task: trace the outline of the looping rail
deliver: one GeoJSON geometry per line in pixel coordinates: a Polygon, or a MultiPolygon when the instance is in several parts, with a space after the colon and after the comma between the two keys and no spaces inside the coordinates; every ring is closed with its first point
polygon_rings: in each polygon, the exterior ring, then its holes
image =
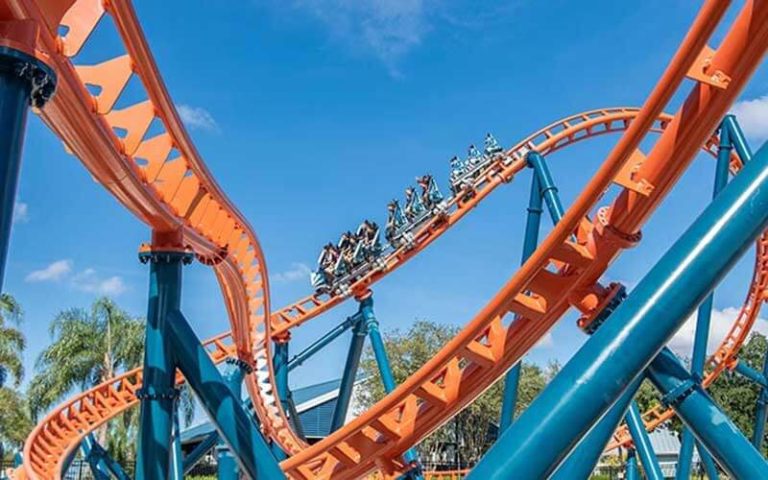
{"type": "MultiPolygon", "coordinates": [[[[216,363],[234,355],[255,369],[245,381],[266,435],[277,441],[291,456],[280,465],[292,479],[357,478],[377,469],[390,476],[406,468],[399,456],[470,403],[525,354],[573,306],[588,320],[598,313],[608,291],[597,281],[620,252],[640,240],[640,228],[679,178],[701,145],[711,154],[718,143],[710,134],[754,69],[762,52],[749,36],[766,35],[765,28],[749,29],[752,17],[741,15],[710,63],[713,70],[729,74],[728,87],[700,83],[677,116],[658,115],[703,47],[718,16],[712,13],[696,23],[644,110],[622,108],[597,110],[569,117],[529,136],[491,164],[475,182],[473,194],[452,199],[445,214],[423,225],[414,235],[415,248],[394,250],[382,263],[351,286],[351,294],[359,294],[432,243],[500,185],[510,182],[525,165],[526,152],[533,150],[545,155],[581,141],[611,132],[633,131],[622,137],[621,151],[650,131],[663,134],[648,157],[616,155],[609,158],[558,225],[525,264],[447,346],[391,394],[356,419],[317,444],[308,447],[293,433],[277,398],[270,351],[271,339],[343,302],[343,296],[313,295],[271,314],[267,273],[259,242],[248,224],[214,181],[186,133],[162,81],[131,4],[126,0],[13,1],[11,10],[18,19],[36,19],[50,28],[41,31],[40,48],[48,52],[59,77],[59,92],[42,112],[43,119],[92,173],[122,204],[157,232],[182,230],[185,244],[214,267],[228,310],[232,331],[205,342],[216,363]],[[73,59],[104,15],[111,17],[125,47],[121,55],[96,65],[74,65],[73,59]],[[117,108],[122,92],[132,78],[139,79],[147,100],[117,108]],[[611,205],[597,210],[598,203],[612,182],[623,188],[611,205]],[[38,3],[66,4],[68,8],[43,12],[38,3]],[[163,132],[145,138],[158,119],[163,132]]],[[[65,459],[88,433],[137,402],[136,392],[142,385],[138,368],[92,389],[52,411],[30,436],[25,447],[25,473],[31,478],[58,478],[65,459]]],[[[732,361],[754,319],[765,285],[762,256],[767,254],[766,241],[761,238],[754,281],[741,315],[713,359],[715,376],[732,361]]],[[[669,412],[649,413],[651,425],[669,412]]]]}

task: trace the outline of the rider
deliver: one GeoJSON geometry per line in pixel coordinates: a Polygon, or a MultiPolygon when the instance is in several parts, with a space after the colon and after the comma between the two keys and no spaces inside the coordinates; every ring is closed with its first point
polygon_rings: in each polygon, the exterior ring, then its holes
{"type": "Polygon", "coordinates": [[[340,254],[338,248],[333,243],[329,242],[323,248],[319,266],[324,275],[327,282],[331,283],[334,276],[334,269],[340,254]]]}
{"type": "Polygon", "coordinates": [[[479,150],[478,150],[474,144],[471,144],[468,149],[468,160],[470,164],[475,165],[481,162],[483,156],[479,150]]]}
{"type": "Polygon", "coordinates": [[[484,150],[487,155],[493,155],[501,152],[504,150],[492,134],[488,133],[486,136],[484,143],[484,150]]]}
{"type": "Polygon", "coordinates": [[[394,199],[387,206],[388,212],[388,216],[385,233],[387,240],[391,241],[394,237],[397,231],[402,225],[403,221],[398,200],[394,199]]]}
{"type": "Polygon", "coordinates": [[[412,187],[408,187],[405,192],[405,207],[404,212],[406,217],[409,221],[413,221],[416,217],[419,212],[417,210],[417,204],[418,198],[416,194],[416,190],[412,187]]]}
{"type": "Polygon", "coordinates": [[[424,175],[416,178],[416,182],[422,190],[421,195],[421,200],[423,204],[429,209],[433,207],[432,203],[431,192],[431,186],[433,178],[429,173],[424,175]]]}

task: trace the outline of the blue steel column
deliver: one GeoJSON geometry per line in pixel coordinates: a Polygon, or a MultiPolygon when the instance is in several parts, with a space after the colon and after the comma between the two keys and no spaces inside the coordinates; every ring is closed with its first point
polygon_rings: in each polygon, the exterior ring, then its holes
{"type": "Polygon", "coordinates": [[[558,190],[552,178],[544,157],[537,152],[533,151],[526,156],[528,165],[532,167],[535,173],[538,178],[542,196],[552,219],[555,224],[561,219],[564,214],[564,210],[558,194],[558,190]]]}
{"type": "MultiPolygon", "coordinates": [[[[525,262],[537,248],[542,209],[542,198],[546,201],[553,225],[558,223],[565,213],[558,194],[558,190],[555,185],[545,160],[538,152],[530,152],[526,157],[527,165],[533,169],[528,211],[521,264],[525,262]]],[[[500,432],[504,431],[512,423],[516,406],[518,388],[522,365],[522,360],[510,369],[505,378],[505,385],[499,425],[500,432]]]]}
{"type": "Polygon", "coordinates": [[[353,317],[355,320],[355,325],[352,332],[352,337],[344,369],[338,397],[331,424],[331,432],[336,431],[344,425],[352,395],[353,390],[357,375],[360,359],[367,334],[366,324],[359,312],[353,317]]]}
{"type": "Polygon", "coordinates": [[[586,479],[590,476],[613,433],[616,431],[642,381],[642,377],[637,377],[617,401],[600,420],[578,444],[567,458],[563,461],[549,480],[563,480],[586,479]]]}
{"type": "Polygon", "coordinates": [[[179,416],[179,398],[174,406],[173,419],[173,432],[171,458],[170,479],[173,480],[184,480],[183,454],[181,440],[181,428],[179,416]]]}
{"type": "Polygon", "coordinates": [[[144,263],[150,262],[150,280],[148,310],[145,337],[145,346],[143,370],[143,387],[136,393],[141,402],[136,471],[136,477],[140,480],[154,480],[167,479],[170,474],[171,449],[174,405],[177,394],[175,387],[175,364],[169,327],[169,313],[180,308],[181,296],[182,264],[190,262],[192,257],[188,253],[177,251],[148,251],[140,253],[140,260],[144,263]]]}
{"type": "MultiPolygon", "coordinates": [[[[379,324],[373,312],[373,299],[371,294],[360,301],[360,312],[366,325],[372,348],[379,370],[384,389],[387,394],[391,392],[396,388],[396,384],[386,350],[384,342],[379,329],[379,324]]],[[[403,455],[404,460],[410,465],[411,469],[404,478],[421,479],[420,464],[416,453],[414,449],[409,449],[403,455]]]]}
{"type": "Polygon", "coordinates": [[[625,470],[625,480],[640,480],[640,475],[638,469],[636,453],[634,449],[629,449],[627,455],[625,470]]]}
{"type": "MultiPolygon", "coordinates": [[[[541,220],[542,206],[542,200],[538,176],[534,173],[531,180],[530,194],[523,246],[522,263],[526,261],[535,250],[537,246],[541,220]]],[[[505,430],[514,420],[514,414],[516,406],[519,383],[522,365],[522,361],[512,367],[506,374],[503,395],[502,409],[500,415],[499,426],[500,432],[505,430]]]]}
{"type": "MultiPolygon", "coordinates": [[[[288,365],[290,333],[286,332],[275,340],[274,344],[273,364],[277,391],[283,410],[287,412],[291,409],[289,408],[288,365]]],[[[272,450],[279,462],[288,457],[277,444],[273,442],[272,450]]]]}
{"type": "Polygon", "coordinates": [[[680,418],[710,453],[717,458],[718,462],[731,478],[746,479],[768,478],[768,464],[735,424],[727,417],[706,392],[700,384],[699,379],[691,375],[683,364],[668,348],[664,348],[648,368],[648,376],[663,396],[662,403],[672,406],[680,418]]]}
{"type": "MultiPolygon", "coordinates": [[[[703,375],[710,327],[714,293],[710,293],[700,305],[697,314],[697,320],[691,365],[691,371],[700,379],[703,375]]],[[[719,145],[713,193],[713,200],[728,183],[731,151],[733,150],[729,129],[724,123],[720,129],[719,145]]],[[[677,472],[676,476],[677,480],[688,480],[690,475],[694,444],[693,436],[688,429],[683,429],[677,472]]],[[[709,454],[702,449],[698,449],[701,458],[709,454]]]]}
{"type": "Polygon", "coordinates": [[[0,289],[3,283],[5,266],[7,256],[21,161],[21,156],[29,106],[41,107],[53,94],[56,78],[54,72],[40,60],[19,50],[0,45],[0,289]]]}
{"type": "MultiPolygon", "coordinates": [[[[261,480],[285,479],[278,463],[257,426],[242,406],[242,400],[234,394],[180,311],[173,311],[170,315],[169,327],[172,333],[171,337],[179,368],[221,436],[237,459],[238,465],[249,478],[261,480]]],[[[243,365],[244,369],[251,367],[243,365]]]]}
{"type": "Polygon", "coordinates": [[[632,400],[626,419],[627,424],[641,462],[648,480],[663,480],[664,476],[662,472],[656,455],[654,451],[648,434],[645,428],[640,411],[636,402],[632,400]]]}
{"type": "MultiPolygon", "coordinates": [[[[234,456],[224,441],[222,441],[220,436],[216,446],[217,470],[218,480],[238,480],[238,470],[237,463],[234,456]]],[[[242,397],[242,384],[245,371],[248,367],[237,361],[228,362],[233,366],[226,374],[224,378],[228,387],[234,396],[239,399],[242,397]]]]}
{"type": "MultiPolygon", "coordinates": [[[[628,297],[582,347],[519,419],[507,430],[470,474],[471,479],[547,478],[593,425],[617,399],[629,383],[643,371],[690,314],[737,261],[768,223],[768,148],[764,147],[729,184],[651,270],[628,297]]],[[[764,475],[738,478],[768,478],[768,470],[764,475]]],[[[711,454],[715,453],[707,442],[703,442],[711,454]]]]}
{"type": "Polygon", "coordinates": [[[724,119],[720,127],[728,131],[728,135],[731,142],[742,162],[747,162],[753,157],[751,149],[742,130],[737,121],[735,116],[729,114],[724,119]]]}
{"type": "Polygon", "coordinates": [[[342,334],[351,328],[355,325],[355,316],[344,319],[346,320],[335,327],[313,343],[300,353],[295,355],[288,363],[288,372],[302,365],[306,360],[310,358],[336,339],[342,334]]]}

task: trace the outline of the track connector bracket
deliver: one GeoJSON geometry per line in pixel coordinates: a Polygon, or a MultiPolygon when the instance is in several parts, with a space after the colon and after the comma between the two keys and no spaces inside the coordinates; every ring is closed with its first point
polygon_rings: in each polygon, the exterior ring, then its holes
{"type": "Polygon", "coordinates": [[[705,46],[691,67],[686,76],[695,81],[720,89],[726,89],[730,83],[731,77],[720,70],[710,71],[711,63],[716,51],[707,45],[705,46]]]}
{"type": "Polygon", "coordinates": [[[639,171],[646,159],[645,154],[638,149],[636,149],[613,180],[613,182],[621,186],[647,197],[652,193],[655,187],[645,179],[641,178],[637,178],[639,171]]]}

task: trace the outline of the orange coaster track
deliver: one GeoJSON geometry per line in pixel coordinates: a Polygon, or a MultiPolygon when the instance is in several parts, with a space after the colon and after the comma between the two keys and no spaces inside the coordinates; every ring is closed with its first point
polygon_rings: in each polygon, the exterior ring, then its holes
{"type": "MultiPolygon", "coordinates": [[[[641,225],[658,205],[701,147],[712,154],[718,142],[711,134],[761,59],[768,44],[768,7],[749,1],[716,53],[706,49],[706,43],[729,3],[708,0],[657,88],[642,110],[608,109],[579,114],[549,126],[521,142],[492,164],[476,182],[474,196],[453,199],[446,216],[435,219],[416,232],[415,249],[398,249],[385,259],[384,267],[365,276],[351,287],[356,295],[429,245],[501,184],[509,182],[525,166],[524,155],[529,149],[547,154],[587,138],[611,132],[625,131],[618,145],[570,209],[529,260],[445,348],[402,385],[367,412],[317,444],[307,448],[292,431],[276,398],[270,359],[270,339],[339,304],[344,298],[313,295],[270,315],[266,270],[258,241],[249,226],[212,179],[187,136],[164,87],[129,1],[110,0],[107,8],[125,44],[127,54],[95,66],[75,66],[71,61],[105,12],[100,1],[7,0],[16,18],[43,21],[40,43],[59,75],[58,93],[42,113],[45,121],[104,186],[141,219],[157,231],[183,230],[187,244],[216,271],[229,311],[232,332],[206,342],[215,362],[235,354],[257,370],[245,380],[266,433],[293,455],[281,464],[291,478],[357,478],[377,468],[390,475],[404,469],[400,455],[471,402],[525,354],[572,306],[580,310],[588,322],[610,298],[611,290],[598,285],[598,279],[621,250],[637,244],[641,225]],[[700,79],[702,70],[715,80],[698,83],[685,105],[673,118],[660,113],[687,74],[700,79]],[[112,109],[132,75],[139,76],[148,100],[119,110],[112,109]],[[635,150],[648,130],[663,134],[647,158],[635,150]],[[598,202],[612,182],[624,187],[610,206],[596,209],[598,202]],[[161,119],[165,132],[148,139],[143,138],[154,118],[161,119]],[[100,87],[100,93],[92,97],[85,85],[100,87]],[[56,37],[60,25],[69,28],[64,37],[56,37]],[[168,158],[174,148],[180,156],[168,158]]],[[[63,461],[77,446],[84,435],[136,403],[135,390],[141,386],[141,370],[134,370],[84,393],[50,413],[25,444],[25,473],[31,478],[59,478],[63,461]]],[[[713,361],[724,366],[731,363],[756,315],[764,287],[765,241],[760,239],[757,269],[748,301],[713,361]]]]}

